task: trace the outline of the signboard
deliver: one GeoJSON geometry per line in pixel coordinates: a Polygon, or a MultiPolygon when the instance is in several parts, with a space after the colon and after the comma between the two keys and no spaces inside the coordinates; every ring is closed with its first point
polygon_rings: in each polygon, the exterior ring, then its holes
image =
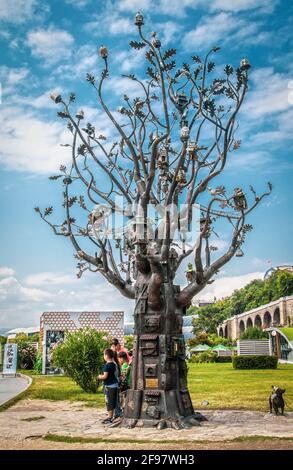
{"type": "Polygon", "coordinates": [[[158,379],[156,378],[146,378],[145,380],[146,384],[146,388],[158,388],[158,379]]]}
{"type": "Polygon", "coordinates": [[[4,353],[4,354],[3,374],[16,374],[17,360],[17,344],[13,343],[7,343],[5,344],[4,353]]]}

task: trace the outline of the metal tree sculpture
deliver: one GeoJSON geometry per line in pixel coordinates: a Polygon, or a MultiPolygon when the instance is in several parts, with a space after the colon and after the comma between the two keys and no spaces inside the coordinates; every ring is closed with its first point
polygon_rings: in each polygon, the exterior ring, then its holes
{"type": "Polygon", "coordinates": [[[49,218],[54,208],[35,209],[44,221],[50,225],[56,235],[68,237],[72,243],[78,259],[79,278],[85,270],[100,273],[127,298],[135,300],[135,341],[131,387],[127,394],[122,425],[132,426],[138,425],[181,428],[197,425],[202,416],[194,412],[187,386],[187,374],[184,339],[182,333],[182,318],[193,297],[212,281],[213,276],[235,255],[243,256],[241,247],[251,226],[246,223],[246,217],[272,189],[270,182],[268,191],[259,196],[251,186],[248,197],[241,188],[235,188],[231,195],[224,186],[209,187],[224,170],[228,156],[239,148],[241,142],[235,139],[236,118],[248,89],[248,61],[244,58],[236,70],[228,64],[224,69],[223,79],[213,78],[215,63],[209,58],[220,49],[214,46],[202,61],[197,55],[192,57],[193,65],[184,64],[178,69],[174,59],[176,52],[174,48],[163,51],[156,32],[148,40],[142,32],[143,18],[139,12],[135,18],[141,42],[131,41],[130,46],[136,49],[146,48],[145,57],[149,64],[146,72],[147,78],[142,80],[131,74],[127,77],[141,88],[141,96],[134,99],[124,95],[124,105],[118,109],[121,118],[106,105],[103,95],[103,87],[109,76],[107,47],[103,46],[99,50],[104,64],[100,80],[89,74],[87,80],[96,92],[101,107],[110,120],[119,139],[109,145],[105,136],[99,134],[90,122],[83,126],[84,114],[82,110],[74,114],[71,110],[75,97],[72,93],[67,101],[59,95],[51,95],[52,100],[63,108],[57,115],[68,121],[68,127],[73,139],[71,146],[72,160],[70,167],[60,166],[61,173],[49,179],[63,179],[65,222],[58,224],[52,223],[49,218]],[[219,220],[227,222],[231,228],[231,244],[222,256],[215,258],[216,247],[210,246],[209,239],[219,220]],[[174,229],[178,221],[184,220],[189,228],[193,221],[193,206],[200,203],[200,224],[193,246],[186,241],[186,230],[179,230],[180,236],[175,238],[174,229]],[[105,229],[105,219],[113,212],[122,212],[129,221],[117,237],[109,237],[109,230],[105,229]],[[188,285],[181,290],[174,282],[176,272],[184,259],[193,256],[194,265],[189,265],[187,272],[188,285]],[[117,204],[117,196],[127,202],[127,211],[117,204]],[[160,221],[150,222],[152,210],[159,214],[160,221]],[[179,217],[173,217],[177,210],[179,217]]]}

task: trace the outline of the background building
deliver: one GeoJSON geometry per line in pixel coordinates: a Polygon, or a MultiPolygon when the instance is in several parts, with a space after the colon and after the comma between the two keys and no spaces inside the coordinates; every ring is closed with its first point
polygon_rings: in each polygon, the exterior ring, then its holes
{"type": "Polygon", "coordinates": [[[47,374],[59,373],[59,371],[52,366],[51,361],[53,349],[63,340],[65,331],[73,332],[85,328],[93,328],[98,331],[107,333],[111,337],[118,338],[123,344],[124,318],[124,311],[101,311],[99,312],[44,312],[41,317],[40,322],[40,349],[43,355],[42,368],[42,373],[47,374]]]}
{"type": "Polygon", "coordinates": [[[40,329],[39,327],[19,327],[21,328],[17,328],[7,331],[5,334],[6,337],[7,335],[7,340],[8,342],[11,340],[15,339],[17,335],[22,334],[24,334],[28,336],[29,337],[39,333],[40,329]]]}

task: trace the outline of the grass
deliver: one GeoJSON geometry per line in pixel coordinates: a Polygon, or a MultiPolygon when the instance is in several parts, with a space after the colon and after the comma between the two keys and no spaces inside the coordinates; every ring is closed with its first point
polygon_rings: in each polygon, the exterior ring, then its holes
{"type": "MultiPolygon", "coordinates": [[[[286,389],[285,399],[287,411],[293,411],[293,364],[280,364],[276,370],[234,370],[231,363],[212,363],[210,364],[189,364],[189,389],[195,409],[206,409],[200,404],[204,399],[209,401],[208,409],[243,409],[263,411],[268,411],[268,398],[273,384],[286,389]]],[[[104,397],[101,391],[95,394],[83,392],[70,378],[61,376],[51,376],[33,375],[33,384],[25,393],[25,398],[55,400],[64,400],[84,402],[85,405],[99,407],[104,406],[104,397]]]]}
{"type": "Polygon", "coordinates": [[[276,370],[235,370],[230,363],[216,364],[213,363],[209,364],[189,364],[189,389],[191,394],[191,398],[196,409],[205,408],[201,406],[201,401],[208,400],[209,404],[208,408],[215,409],[243,409],[264,411],[268,411],[268,397],[271,391],[271,385],[277,385],[287,390],[284,398],[287,405],[285,409],[293,411],[293,365],[289,364],[280,364],[276,370]]]}
{"type": "Polygon", "coordinates": [[[56,401],[63,400],[68,400],[72,402],[83,402],[88,406],[104,406],[104,395],[100,389],[96,394],[85,392],[69,378],[64,376],[56,376],[34,375],[33,383],[29,389],[26,397],[32,399],[43,399],[56,401]]]}
{"type": "Polygon", "coordinates": [[[38,421],[46,418],[43,416],[36,416],[34,417],[24,418],[20,420],[23,421],[27,422],[38,421]]]}
{"type": "MultiPolygon", "coordinates": [[[[192,442],[189,440],[165,440],[137,439],[121,438],[117,439],[105,438],[98,438],[75,436],[74,437],[54,434],[50,434],[45,435],[43,439],[46,441],[53,442],[71,443],[72,444],[79,443],[83,444],[90,443],[94,444],[105,443],[112,443],[141,444],[178,444],[180,441],[180,444],[189,444],[192,442]]],[[[257,435],[253,436],[239,436],[228,441],[231,442],[261,441],[268,440],[272,441],[276,440],[279,441],[280,439],[288,441],[293,443],[293,439],[289,437],[282,437],[282,438],[270,436],[262,436],[257,435]]],[[[203,444],[211,442],[218,442],[214,440],[210,441],[206,440],[201,440],[199,441],[194,441],[194,443],[199,442],[197,443],[203,444]]]]}
{"type": "Polygon", "coordinates": [[[293,341],[293,327],[280,327],[279,330],[283,333],[284,333],[286,337],[287,337],[289,341],[293,341]]]}

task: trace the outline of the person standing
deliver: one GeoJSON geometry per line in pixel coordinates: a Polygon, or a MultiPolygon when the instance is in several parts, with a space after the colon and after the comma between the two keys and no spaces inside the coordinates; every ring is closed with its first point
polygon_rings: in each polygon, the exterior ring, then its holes
{"type": "Polygon", "coordinates": [[[104,424],[111,424],[113,421],[114,411],[116,407],[117,403],[118,389],[118,380],[117,365],[114,360],[114,351],[111,349],[106,349],[104,352],[104,359],[106,363],[103,367],[103,373],[98,375],[98,379],[104,381],[104,390],[106,401],[106,406],[108,414],[108,417],[101,422],[104,424]]]}
{"type": "Polygon", "coordinates": [[[113,358],[116,365],[116,374],[118,381],[118,387],[117,391],[116,404],[114,414],[114,420],[120,418],[121,416],[120,397],[120,385],[121,369],[120,362],[118,357],[118,353],[114,350],[113,352],[114,354],[114,358],[113,358]]]}
{"type": "Polygon", "coordinates": [[[125,352],[127,355],[128,362],[130,360],[127,348],[123,347],[117,338],[113,338],[111,346],[111,349],[117,352],[118,355],[121,352],[125,352]]]}

